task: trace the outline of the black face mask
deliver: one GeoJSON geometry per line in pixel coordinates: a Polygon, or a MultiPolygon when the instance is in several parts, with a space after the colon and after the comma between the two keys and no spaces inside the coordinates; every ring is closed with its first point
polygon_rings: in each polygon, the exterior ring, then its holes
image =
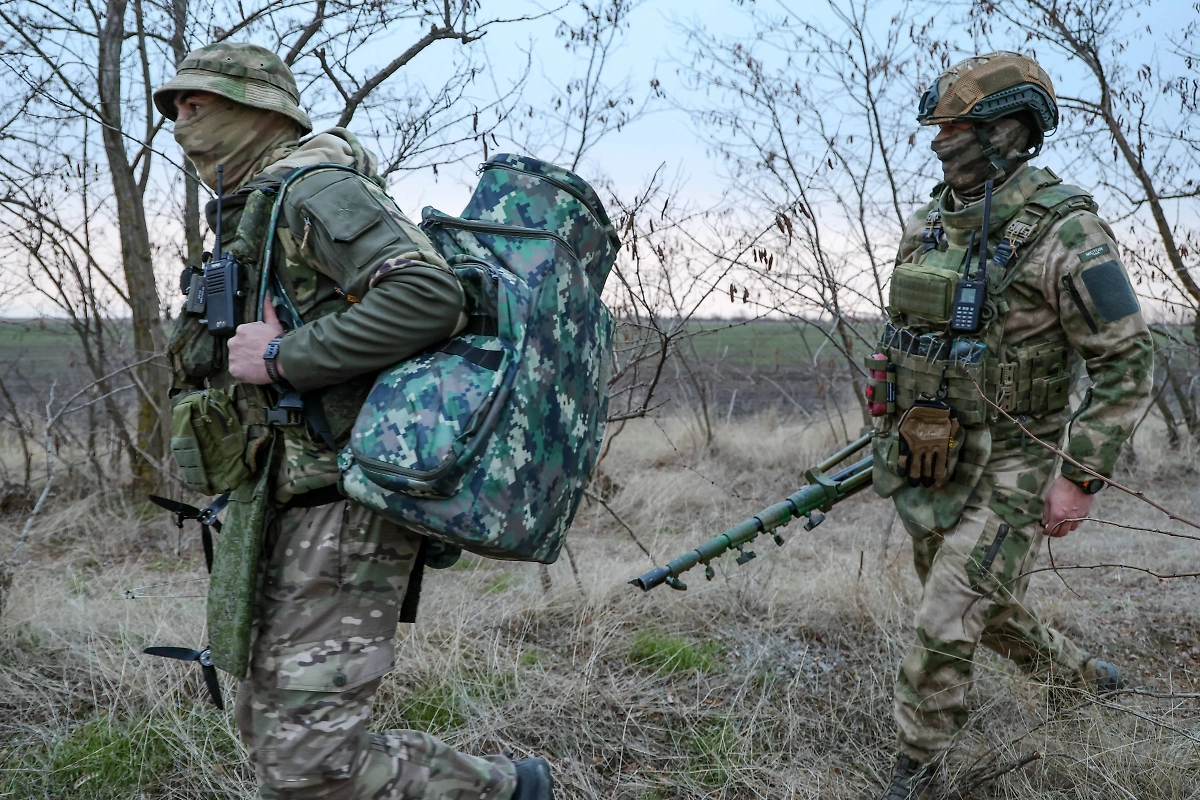
{"type": "MultiPolygon", "coordinates": [[[[942,164],[945,181],[959,198],[968,201],[982,197],[984,183],[990,178],[998,183],[1008,177],[1015,165],[1007,170],[996,168],[986,154],[976,130],[972,127],[933,141],[931,148],[942,164]]],[[[1029,139],[1029,129],[1020,121],[1011,117],[984,124],[983,131],[1001,159],[1010,160],[1026,152],[1029,139]]]]}

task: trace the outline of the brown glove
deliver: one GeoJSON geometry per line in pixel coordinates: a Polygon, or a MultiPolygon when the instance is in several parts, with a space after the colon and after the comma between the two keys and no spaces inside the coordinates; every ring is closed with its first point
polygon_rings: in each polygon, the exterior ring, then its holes
{"type": "Polygon", "coordinates": [[[904,413],[898,426],[902,446],[898,464],[899,471],[908,477],[910,485],[915,486],[919,484],[929,488],[940,488],[951,477],[947,467],[952,438],[958,433],[960,426],[949,407],[939,402],[928,403],[918,403],[904,413]]]}

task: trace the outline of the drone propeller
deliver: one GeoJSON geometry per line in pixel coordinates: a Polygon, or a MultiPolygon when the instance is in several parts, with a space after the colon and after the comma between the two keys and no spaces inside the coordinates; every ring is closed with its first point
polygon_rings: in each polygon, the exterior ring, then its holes
{"type": "Polygon", "coordinates": [[[215,706],[220,710],[224,710],[224,705],[215,667],[212,661],[209,649],[197,650],[189,648],[168,646],[154,646],[143,649],[144,654],[153,655],[188,662],[198,662],[209,694],[215,706]]]}
{"type": "Polygon", "coordinates": [[[230,494],[226,493],[217,497],[210,505],[203,509],[156,495],[147,496],[151,502],[169,511],[174,515],[176,527],[182,528],[185,520],[195,520],[200,523],[202,543],[207,569],[211,574],[213,561],[213,552],[212,529],[220,533],[221,523],[218,516],[228,504],[230,494]]]}
{"type": "Polygon", "coordinates": [[[197,507],[186,504],[167,498],[151,494],[147,496],[151,502],[169,511],[178,516],[178,524],[181,525],[183,520],[188,519],[199,519],[201,510],[197,507]]]}

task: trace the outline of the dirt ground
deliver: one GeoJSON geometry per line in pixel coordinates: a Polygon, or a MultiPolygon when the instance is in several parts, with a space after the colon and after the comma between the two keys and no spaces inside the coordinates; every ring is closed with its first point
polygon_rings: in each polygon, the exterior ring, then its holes
{"type": "MultiPolygon", "coordinates": [[[[867,493],[836,507],[812,533],[792,525],[783,548],[761,540],[745,567],[723,558],[711,583],[695,570],[684,593],[662,587],[645,595],[625,582],[794,491],[804,470],[834,445],[826,428],[768,413],[721,424],[707,448],[685,418],[632,424],[614,441],[598,485],[653,559],[605,509],[593,501],[582,509],[570,538],[570,555],[548,568],[549,584],[537,566],[465,558],[453,569],[427,574],[419,623],[403,627],[397,665],[376,702],[377,726],[426,728],[469,752],[539,754],[552,760],[561,798],[872,798],[882,786],[892,753],[891,685],[919,596],[907,538],[885,502],[867,493]]],[[[0,625],[0,798],[250,798],[253,781],[228,715],[210,708],[193,668],[139,654],[146,644],[196,645],[202,641],[205,581],[196,530],[179,533],[159,510],[110,494],[54,503],[38,521],[0,625]]],[[[1068,569],[1080,565],[1125,564],[1167,574],[1200,572],[1200,541],[1091,522],[1052,548],[1058,571],[1033,575],[1029,599],[1046,620],[1134,675],[1135,690],[1095,701],[1081,696],[1061,705],[998,657],[982,654],[970,723],[938,787],[945,795],[984,798],[1200,798],[1200,608],[1195,577],[1160,579],[1130,568],[1068,569]]],[[[1120,478],[1185,516],[1200,518],[1195,453],[1166,451],[1159,432],[1146,423],[1120,478]]],[[[1193,536],[1199,532],[1111,489],[1101,495],[1096,512],[1109,521],[1193,536]]],[[[18,512],[0,519],[0,553],[8,554],[25,518],[18,512]]]]}

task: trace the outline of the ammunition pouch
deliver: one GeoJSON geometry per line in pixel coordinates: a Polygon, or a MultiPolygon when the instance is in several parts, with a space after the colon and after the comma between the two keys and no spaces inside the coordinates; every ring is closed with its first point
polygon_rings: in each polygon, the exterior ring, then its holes
{"type": "Polygon", "coordinates": [[[961,425],[968,427],[996,423],[1002,416],[980,394],[981,390],[1007,414],[1042,417],[1067,408],[1072,380],[1071,351],[1064,337],[1057,336],[1004,349],[1004,357],[996,357],[992,348],[978,347],[978,354],[983,358],[961,359],[954,354],[961,346],[947,346],[944,353],[936,354],[913,352],[894,346],[888,349],[889,367],[895,370],[895,413],[902,414],[917,405],[922,395],[941,397],[954,410],[961,425]]]}
{"type": "Polygon", "coordinates": [[[212,496],[232,491],[249,477],[251,471],[245,460],[246,436],[233,399],[228,393],[218,389],[207,389],[183,394],[176,398],[172,412],[171,435],[171,450],[179,469],[181,480],[188,489],[201,495],[212,496]]]}
{"type": "Polygon", "coordinates": [[[986,383],[991,397],[1001,409],[1014,416],[1022,415],[1041,417],[1061,410],[1069,405],[1069,394],[1073,379],[1070,361],[1071,351],[1063,338],[1057,337],[1010,348],[1011,359],[986,363],[986,383]]]}

